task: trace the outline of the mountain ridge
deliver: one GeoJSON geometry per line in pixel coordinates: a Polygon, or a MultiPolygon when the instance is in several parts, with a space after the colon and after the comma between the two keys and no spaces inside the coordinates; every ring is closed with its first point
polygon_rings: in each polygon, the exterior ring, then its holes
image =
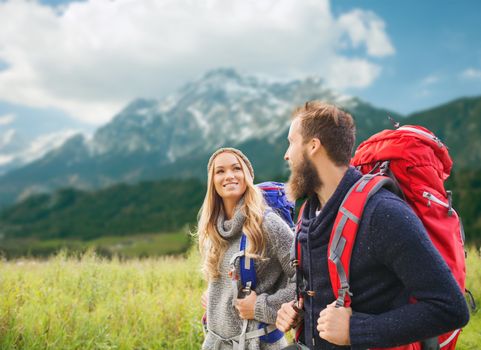
{"type": "MultiPolygon", "coordinates": [[[[325,87],[321,79],[311,77],[284,82],[270,81],[247,75],[242,75],[232,69],[217,69],[208,72],[198,79],[186,84],[163,100],[147,99],[136,99],[130,103],[107,124],[98,129],[91,139],[78,135],[67,141],[63,146],[48,153],[44,157],[0,177],[0,206],[8,205],[33,193],[48,192],[63,187],[75,187],[81,189],[96,189],[122,182],[133,183],[138,181],[174,177],[204,177],[200,165],[215,148],[227,145],[241,147],[245,144],[252,149],[264,147],[280,154],[279,144],[284,145],[292,110],[308,100],[320,99],[335,103],[353,112],[360,125],[388,127],[387,114],[398,116],[395,112],[378,109],[358,99],[342,95],[325,87]]],[[[277,174],[286,170],[281,160],[273,169],[258,169],[260,174],[277,174]]],[[[254,155],[260,165],[268,158],[254,155]]],[[[361,127],[362,132],[369,133],[374,129],[361,127]]]]}

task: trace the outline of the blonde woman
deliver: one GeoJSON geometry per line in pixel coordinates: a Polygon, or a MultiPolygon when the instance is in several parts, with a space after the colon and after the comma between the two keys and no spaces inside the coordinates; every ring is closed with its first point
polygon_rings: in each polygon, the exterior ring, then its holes
{"type": "Polygon", "coordinates": [[[232,148],[221,148],[212,155],[208,163],[208,177],[207,192],[200,213],[198,227],[199,246],[202,258],[202,268],[208,283],[208,288],[203,301],[207,311],[207,332],[202,349],[250,349],[268,350],[279,349],[287,345],[286,340],[274,326],[278,310],[282,304],[295,298],[295,286],[287,280],[294,274],[294,270],[290,265],[290,250],[293,240],[292,232],[286,223],[276,214],[267,208],[261,192],[253,185],[254,171],[248,158],[239,150],[232,148]],[[256,285],[252,291],[242,287],[241,282],[237,280],[239,273],[239,255],[242,233],[246,236],[245,256],[255,265],[256,285]]]}

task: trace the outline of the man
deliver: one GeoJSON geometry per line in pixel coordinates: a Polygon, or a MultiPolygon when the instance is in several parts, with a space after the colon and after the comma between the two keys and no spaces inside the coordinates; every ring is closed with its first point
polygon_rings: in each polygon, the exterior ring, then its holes
{"type": "Polygon", "coordinates": [[[344,346],[359,349],[397,346],[429,338],[463,326],[469,320],[469,313],[463,296],[447,265],[431,243],[420,220],[405,202],[386,189],[382,189],[372,196],[367,203],[361,220],[350,263],[350,284],[352,307],[334,307],[335,299],[329,278],[327,249],[330,235],[339,207],[349,189],[362,175],[349,164],[355,141],[355,124],[350,115],[334,106],[315,101],[295,110],[288,136],[289,144],[285,157],[292,172],[287,186],[293,200],[308,197],[302,218],[302,223],[298,238],[301,247],[302,259],[300,268],[303,278],[302,294],[304,305],[295,305],[295,301],[283,305],[279,311],[276,324],[277,328],[285,332],[296,326],[301,319],[304,323],[301,340],[310,349],[340,349],[344,346]],[[408,303],[411,296],[416,297],[417,303],[408,303]],[[299,308],[304,310],[301,315],[299,308]]]}

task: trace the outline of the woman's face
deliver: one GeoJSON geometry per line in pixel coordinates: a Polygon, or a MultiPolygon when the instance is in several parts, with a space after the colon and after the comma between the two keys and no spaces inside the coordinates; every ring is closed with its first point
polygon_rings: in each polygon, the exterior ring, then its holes
{"type": "Polygon", "coordinates": [[[214,160],[214,175],[213,179],[216,192],[223,200],[233,200],[237,202],[244,194],[246,190],[246,185],[245,176],[240,162],[234,154],[230,152],[223,152],[216,156],[214,160]]]}

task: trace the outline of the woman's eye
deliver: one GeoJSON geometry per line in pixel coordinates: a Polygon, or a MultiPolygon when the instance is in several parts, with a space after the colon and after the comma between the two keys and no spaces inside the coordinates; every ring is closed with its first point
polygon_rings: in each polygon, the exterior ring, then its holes
{"type": "Polygon", "coordinates": [[[217,170],[216,173],[217,174],[223,173],[223,170],[217,170]]]}

